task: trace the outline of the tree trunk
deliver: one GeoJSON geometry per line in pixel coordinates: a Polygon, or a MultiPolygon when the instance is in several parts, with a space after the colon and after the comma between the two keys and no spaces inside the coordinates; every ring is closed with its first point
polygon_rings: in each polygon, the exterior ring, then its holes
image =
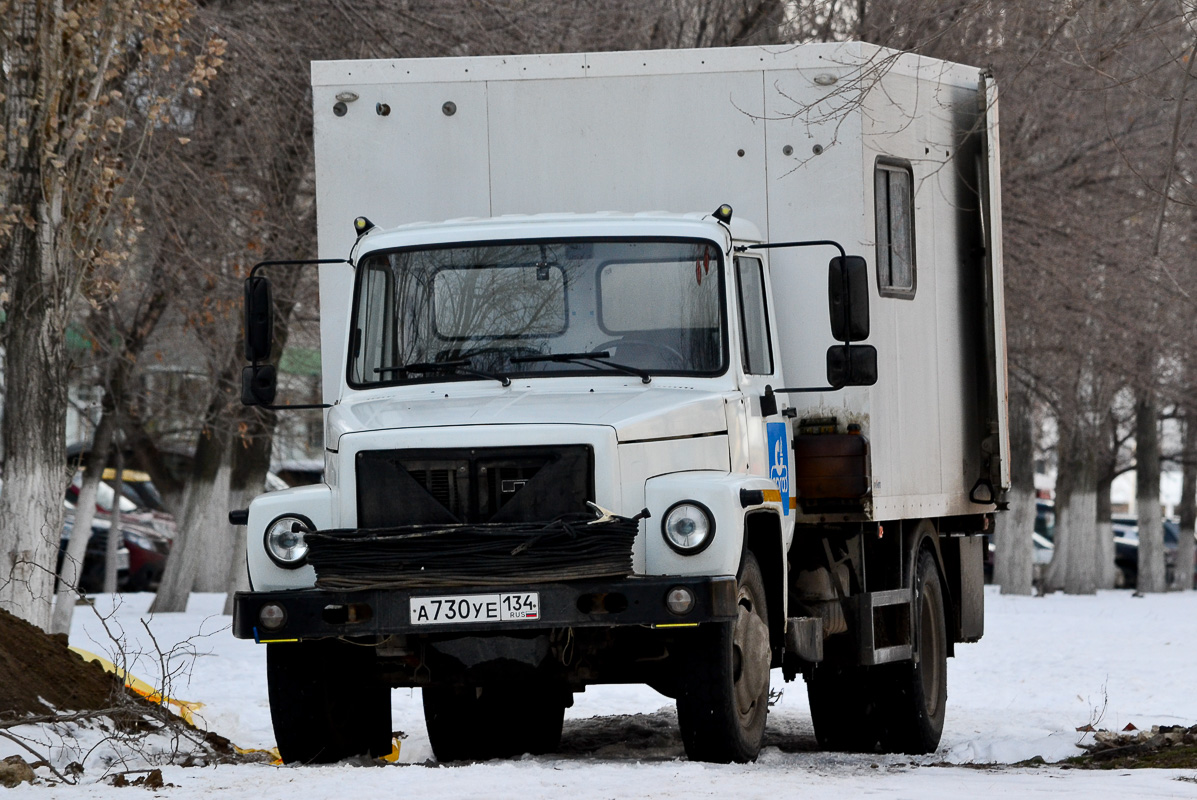
{"type": "Polygon", "coordinates": [[[1112,483],[1117,470],[1117,459],[1119,448],[1117,437],[1117,422],[1112,414],[1107,414],[1105,430],[1102,435],[1106,443],[1099,465],[1100,476],[1097,487],[1097,541],[1097,576],[1099,589],[1113,589],[1116,584],[1117,572],[1113,534],[1112,513],[1112,483]]]}
{"type": "MultiPolygon", "coordinates": [[[[209,409],[209,420],[199,436],[190,480],[186,492],[175,540],[156,596],[149,610],[153,613],[185,611],[190,593],[196,586],[202,563],[207,556],[205,540],[210,538],[208,527],[217,516],[209,511],[213,505],[224,506],[228,494],[227,431],[211,422],[223,406],[223,398],[218,397],[209,409]]],[[[221,570],[227,570],[228,555],[220,563],[221,570]]],[[[227,518],[220,530],[227,526],[227,518]]]]}
{"type": "Polygon", "coordinates": [[[1082,420],[1061,421],[1057,451],[1058,469],[1056,497],[1055,551],[1044,582],[1049,590],[1061,588],[1068,594],[1091,594],[1097,590],[1097,541],[1096,520],[1098,471],[1094,428],[1082,420]]]}
{"type": "MultiPolygon", "coordinates": [[[[262,492],[270,460],[275,413],[267,411],[268,424],[251,425],[249,429],[253,434],[247,442],[233,448],[233,455],[229,494],[229,509],[243,509],[248,507],[250,500],[262,492]]],[[[232,525],[225,522],[232,547],[226,581],[227,596],[223,614],[231,614],[234,594],[238,591],[245,591],[250,588],[246,563],[246,527],[232,525]]]]}
{"type": "Polygon", "coordinates": [[[97,490],[107,463],[115,429],[114,416],[105,409],[97,426],[88,455],[76,504],[72,533],[63,561],[50,628],[51,633],[69,634],[74,611],[81,569],[95,516],[97,490]]]}
{"type": "Polygon", "coordinates": [[[1115,587],[1117,568],[1115,562],[1115,553],[1112,514],[1112,471],[1101,469],[1103,477],[1098,482],[1096,503],[1096,554],[1097,584],[1099,589],[1111,589],[1115,587]]]}
{"type": "Polygon", "coordinates": [[[994,537],[995,549],[994,582],[1000,585],[1002,594],[1030,595],[1033,590],[1033,533],[1036,514],[1036,499],[1034,483],[1034,436],[1031,406],[1027,393],[1020,383],[1013,382],[1010,388],[1009,401],[1011,468],[1012,485],[1009,494],[1010,512],[997,515],[994,537]]]}
{"type": "Polygon", "coordinates": [[[1072,461],[1069,455],[1074,433],[1072,426],[1063,420],[1057,420],[1058,438],[1056,448],[1057,472],[1054,503],[1055,511],[1054,548],[1051,560],[1044,574],[1043,582],[1045,591],[1055,591],[1063,588],[1070,541],[1070,500],[1073,492],[1074,478],[1072,461]]]}
{"type": "Polygon", "coordinates": [[[1063,588],[1066,594],[1094,594],[1097,588],[1097,529],[1096,525],[1097,493],[1097,459],[1091,439],[1078,431],[1070,454],[1070,468],[1073,484],[1067,507],[1067,530],[1068,536],[1063,588]]]}
{"type": "Polygon", "coordinates": [[[114,460],[115,475],[114,484],[114,501],[110,516],[110,525],[106,541],[104,581],[103,591],[108,594],[116,594],[119,588],[117,559],[119,550],[123,543],[123,534],[121,504],[123,497],[123,481],[124,461],[122,449],[118,444],[114,460]]]}
{"type": "Polygon", "coordinates": [[[66,305],[58,264],[62,220],[60,178],[44,174],[42,112],[44,84],[43,61],[49,70],[59,66],[61,45],[51,33],[54,26],[40,16],[54,12],[42,4],[20,3],[6,21],[12,46],[5,53],[7,76],[4,107],[8,191],[0,203],[36,222],[35,226],[16,224],[0,253],[9,299],[3,331],[6,394],[4,399],[3,440],[5,444],[4,491],[0,493],[0,607],[44,629],[49,628],[56,560],[63,520],[63,498],[67,483],[65,436],[67,393],[65,341],[66,305]],[[41,42],[43,22],[51,30],[41,42]]]}
{"type": "MultiPolygon", "coordinates": [[[[0,606],[42,628],[49,628],[56,558],[63,525],[63,497],[69,481],[65,447],[66,391],[64,329],[56,310],[48,307],[35,288],[36,280],[18,280],[10,284],[14,307],[26,313],[11,313],[5,323],[6,369],[7,392],[4,405],[3,436],[6,446],[4,489],[0,494],[0,606]]],[[[24,269],[38,269],[37,264],[23,264],[24,269]]]]}
{"type": "Polygon", "coordinates": [[[1137,588],[1139,592],[1164,592],[1167,586],[1160,499],[1160,452],[1159,419],[1154,397],[1145,393],[1136,403],[1136,496],[1139,546],[1137,588]]]}
{"type": "Polygon", "coordinates": [[[235,549],[235,540],[227,535],[230,526],[228,520],[231,465],[230,443],[227,438],[221,437],[224,441],[219,469],[213,482],[207,488],[202,484],[192,488],[197,492],[196,497],[208,497],[200,507],[192,507],[192,513],[187,520],[192,546],[200,551],[191,591],[204,592],[226,592],[230,565],[235,549]]]}
{"type": "Polygon", "coordinates": [[[1190,590],[1194,588],[1194,564],[1197,545],[1194,538],[1197,519],[1197,420],[1193,420],[1186,416],[1184,423],[1184,441],[1181,502],[1179,508],[1179,540],[1176,558],[1176,568],[1171,588],[1181,590],[1190,590]]]}

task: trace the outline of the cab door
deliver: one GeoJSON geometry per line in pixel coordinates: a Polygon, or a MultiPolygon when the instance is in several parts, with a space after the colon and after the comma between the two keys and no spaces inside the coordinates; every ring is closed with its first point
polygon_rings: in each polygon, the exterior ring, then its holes
{"type": "Polygon", "coordinates": [[[764,394],[766,386],[780,387],[781,381],[779,354],[776,347],[771,300],[768,295],[768,277],[762,256],[744,253],[734,256],[732,272],[733,290],[736,296],[740,373],[739,379],[745,407],[749,457],[749,472],[772,478],[780,493],[784,517],[788,523],[791,513],[790,468],[791,461],[789,425],[778,403],[778,413],[767,417],[762,414],[759,397],[764,394]]]}

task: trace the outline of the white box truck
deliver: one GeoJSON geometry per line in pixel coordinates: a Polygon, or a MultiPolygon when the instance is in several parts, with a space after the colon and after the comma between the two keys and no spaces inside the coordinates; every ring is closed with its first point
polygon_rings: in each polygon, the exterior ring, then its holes
{"type": "MultiPolygon", "coordinates": [[[[946,657],[983,634],[982,539],[1009,488],[996,89],[983,71],[857,43],[702,50],[313,63],[326,482],[260,496],[234,518],[248,527],[250,591],[236,596],[234,635],[266,643],[271,711],[282,758],[307,762],[390,752],[389,689],[420,686],[432,749],[441,761],[553,751],[574,693],[599,683],[645,683],[676,700],[682,740],[691,759],[750,762],[759,754],[774,671],[805,680],[818,742],[827,749],[929,752],[938,746],[946,708],[946,657]]],[[[269,273],[295,264],[259,264],[247,282],[245,402],[276,407],[269,273]]]]}

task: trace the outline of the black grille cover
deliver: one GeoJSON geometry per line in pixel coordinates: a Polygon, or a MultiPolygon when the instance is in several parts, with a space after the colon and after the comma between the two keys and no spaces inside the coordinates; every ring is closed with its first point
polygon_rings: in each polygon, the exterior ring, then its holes
{"type": "Polygon", "coordinates": [[[549,521],[561,515],[585,510],[585,502],[594,500],[593,451],[588,445],[550,447],[430,449],[363,451],[355,457],[359,528],[380,528],[417,524],[549,521]]]}

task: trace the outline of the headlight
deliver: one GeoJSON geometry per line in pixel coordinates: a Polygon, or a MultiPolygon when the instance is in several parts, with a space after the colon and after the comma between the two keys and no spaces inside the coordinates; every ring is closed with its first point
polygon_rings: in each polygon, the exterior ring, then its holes
{"type": "Polygon", "coordinates": [[[715,533],[715,521],[709,509],[696,501],[687,500],[675,504],[668,509],[662,523],[662,533],[669,546],[676,551],[685,555],[691,555],[699,553],[709,545],[715,533]]]}
{"type": "Polygon", "coordinates": [[[276,519],[268,526],[265,536],[265,548],[272,561],[281,567],[293,569],[302,566],[305,562],[308,549],[304,534],[315,530],[313,524],[305,517],[285,515],[276,519]]]}

